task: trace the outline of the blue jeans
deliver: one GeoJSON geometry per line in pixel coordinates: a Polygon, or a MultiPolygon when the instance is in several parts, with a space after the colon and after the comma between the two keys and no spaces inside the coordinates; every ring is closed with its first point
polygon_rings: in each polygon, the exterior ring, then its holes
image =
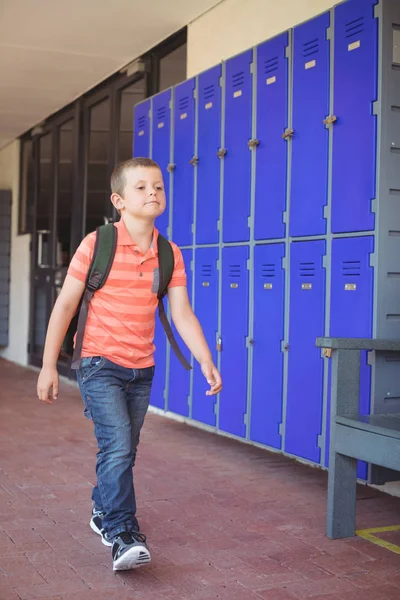
{"type": "Polygon", "coordinates": [[[112,539],[123,531],[140,530],[136,516],[136,502],[132,469],[134,465],[141,430],[148,407],[154,372],[154,367],[142,369],[131,369],[120,366],[101,356],[82,358],[80,368],[77,372],[77,378],[85,408],[84,413],[87,418],[93,420],[98,447],[96,471],[97,483],[93,490],[92,497],[96,510],[106,513],[102,524],[112,539]]]}

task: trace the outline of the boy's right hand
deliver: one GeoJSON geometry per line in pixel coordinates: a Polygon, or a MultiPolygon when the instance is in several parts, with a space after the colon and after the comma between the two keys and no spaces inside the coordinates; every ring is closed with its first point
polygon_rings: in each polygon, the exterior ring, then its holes
{"type": "Polygon", "coordinates": [[[59,380],[58,372],[56,368],[43,367],[41,371],[38,379],[37,388],[37,394],[39,399],[44,402],[50,404],[58,398],[59,380]]]}

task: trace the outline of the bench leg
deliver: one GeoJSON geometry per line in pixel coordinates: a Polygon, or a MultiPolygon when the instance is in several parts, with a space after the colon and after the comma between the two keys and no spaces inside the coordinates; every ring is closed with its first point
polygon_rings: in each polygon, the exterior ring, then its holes
{"type": "Polygon", "coordinates": [[[327,536],[332,539],[351,537],[355,536],[356,500],[357,476],[357,460],[332,451],[330,457],[330,461],[328,481],[327,531],[327,536]]]}

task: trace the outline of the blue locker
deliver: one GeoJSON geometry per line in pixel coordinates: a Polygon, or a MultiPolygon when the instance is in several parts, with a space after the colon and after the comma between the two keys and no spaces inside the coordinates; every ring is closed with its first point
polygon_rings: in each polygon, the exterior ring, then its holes
{"type": "Polygon", "coordinates": [[[149,157],[150,153],[150,100],[147,100],[135,106],[134,111],[134,130],[133,153],[133,157],[149,157]]]}
{"type": "Polygon", "coordinates": [[[326,38],[326,33],[330,23],[330,14],[327,13],[294,29],[293,94],[293,125],[294,133],[292,147],[291,197],[290,214],[290,236],[297,236],[326,234],[326,220],[324,216],[324,208],[327,204],[328,186],[328,155],[329,133],[323,122],[329,113],[330,63],[330,43],[326,38]]]}
{"type": "Polygon", "coordinates": [[[296,456],[319,463],[321,452],[318,437],[322,432],[323,365],[320,349],[315,347],[316,338],[324,335],[325,295],[326,286],[323,259],[326,249],[326,241],[312,241],[291,243],[290,290],[289,352],[285,451],[296,456]]]}
{"type": "MultiPolygon", "coordinates": [[[[170,356],[169,383],[168,402],[168,410],[181,415],[188,417],[189,413],[190,381],[191,372],[184,370],[181,364],[171,349],[170,356]]],[[[192,250],[182,250],[183,257],[187,276],[187,288],[190,301],[192,301],[192,271],[191,267],[192,257],[192,250]]],[[[172,324],[172,329],[175,337],[186,359],[190,362],[190,353],[183,341],[181,339],[173,323],[172,324]]]]}
{"type": "Polygon", "coordinates": [[[175,243],[181,246],[190,246],[193,242],[193,235],[192,231],[194,208],[194,167],[190,162],[194,157],[195,151],[195,105],[194,98],[195,80],[191,79],[175,87],[174,100],[174,164],[175,162],[173,197],[173,216],[172,233],[175,243]]]}
{"type": "Polygon", "coordinates": [[[344,232],[365,231],[374,229],[374,215],[371,211],[371,202],[375,197],[376,146],[377,142],[376,118],[373,114],[373,102],[377,100],[378,44],[378,23],[373,10],[376,0],[353,0],[339,5],[335,10],[335,24],[334,115],[338,118],[333,127],[332,231],[335,233],[344,232]]]}
{"type": "MultiPolygon", "coordinates": [[[[370,264],[370,256],[374,251],[374,240],[372,236],[358,238],[346,239],[334,239],[332,243],[332,274],[331,297],[330,335],[334,337],[352,337],[371,338],[373,322],[373,294],[374,272],[370,264]]],[[[367,361],[367,353],[363,352],[361,362],[360,397],[360,414],[369,414],[370,408],[371,369],[367,361]]],[[[327,421],[326,466],[329,462],[330,403],[330,385],[329,385],[327,421]]],[[[366,480],[367,468],[364,463],[360,463],[358,476],[366,480]]]]}
{"type": "MultiPolygon", "coordinates": [[[[214,363],[217,364],[217,353],[216,346],[218,327],[218,278],[217,261],[220,253],[218,248],[204,248],[195,250],[195,312],[201,324],[206,339],[211,351],[214,363]]],[[[209,426],[216,426],[215,406],[216,402],[215,396],[205,396],[209,387],[201,371],[199,364],[195,361],[193,377],[192,418],[209,426]]]]}
{"type": "MultiPolygon", "coordinates": [[[[156,347],[155,358],[155,371],[151,393],[150,404],[153,406],[165,410],[165,399],[164,394],[166,386],[166,351],[167,339],[163,328],[158,317],[158,309],[157,311],[154,342],[156,347]]],[[[167,311],[167,304],[166,299],[164,301],[165,308],[167,311]]]]}
{"type": "Polygon", "coordinates": [[[248,332],[249,294],[249,276],[247,266],[247,261],[249,257],[249,250],[248,246],[223,248],[222,303],[222,341],[221,372],[224,386],[220,396],[219,417],[219,428],[223,431],[242,437],[246,436],[246,427],[244,423],[244,418],[247,408],[247,376],[248,354],[246,343],[248,332]]]}
{"type": "Polygon", "coordinates": [[[284,338],[285,290],[285,274],[282,264],[282,260],[285,255],[285,244],[272,245],[255,247],[255,254],[254,273],[255,277],[254,292],[254,333],[251,412],[250,435],[251,440],[276,448],[281,449],[280,425],[282,421],[283,380],[283,363],[282,342],[284,338]]]}
{"type": "Polygon", "coordinates": [[[226,62],[225,111],[225,145],[227,152],[225,158],[224,177],[223,242],[235,242],[248,241],[250,238],[248,221],[250,214],[251,180],[251,152],[247,144],[252,136],[252,75],[250,69],[252,61],[253,52],[250,50],[226,62]]]}
{"type": "Polygon", "coordinates": [[[198,155],[199,159],[198,168],[197,192],[196,229],[196,244],[217,244],[219,240],[218,223],[220,216],[220,177],[221,161],[217,155],[221,142],[221,91],[220,80],[222,67],[219,65],[200,75],[198,79],[198,155]]]}
{"type": "Polygon", "coordinates": [[[162,235],[166,236],[169,223],[169,204],[170,176],[167,168],[171,161],[170,149],[171,141],[171,111],[170,107],[171,99],[171,89],[152,97],[152,159],[158,163],[162,171],[167,201],[167,206],[164,214],[159,217],[156,222],[156,226],[162,235]]]}
{"type": "Polygon", "coordinates": [[[286,51],[288,44],[288,32],[277,37],[259,46],[257,51],[257,137],[260,142],[256,152],[255,211],[255,217],[254,236],[256,240],[282,238],[286,235],[283,217],[286,207],[287,183],[287,143],[283,140],[282,136],[288,125],[288,60],[286,56],[286,51]]]}

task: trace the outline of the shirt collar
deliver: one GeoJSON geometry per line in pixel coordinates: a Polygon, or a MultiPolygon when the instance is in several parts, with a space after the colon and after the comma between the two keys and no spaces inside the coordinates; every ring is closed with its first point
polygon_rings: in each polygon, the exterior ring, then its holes
{"type": "MultiPolygon", "coordinates": [[[[113,225],[117,228],[118,233],[117,240],[117,246],[131,246],[136,247],[135,243],[132,239],[128,231],[122,218],[117,222],[113,225]]],[[[158,246],[157,242],[159,233],[157,229],[154,227],[152,244],[150,248],[154,250],[155,254],[158,254],[158,246]]]]}

